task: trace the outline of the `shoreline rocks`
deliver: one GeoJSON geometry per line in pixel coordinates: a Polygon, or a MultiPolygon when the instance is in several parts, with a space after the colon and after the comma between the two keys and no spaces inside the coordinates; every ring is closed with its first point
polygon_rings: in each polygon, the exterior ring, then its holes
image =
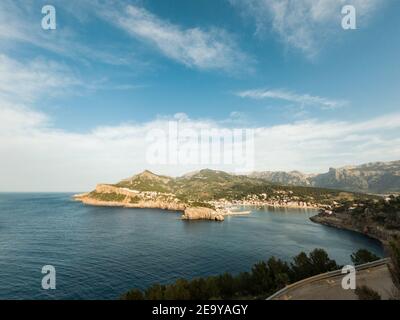
{"type": "Polygon", "coordinates": [[[186,208],[182,217],[183,220],[205,220],[220,221],[224,221],[224,217],[223,215],[218,213],[214,210],[210,208],[200,207],[189,207],[187,208],[186,208]]]}
{"type": "Polygon", "coordinates": [[[359,233],[379,241],[384,246],[386,246],[391,238],[400,236],[400,232],[395,230],[389,230],[379,225],[363,223],[355,224],[357,223],[352,222],[350,218],[345,215],[341,215],[333,214],[328,216],[320,214],[310,217],[310,219],[312,222],[344,230],[347,230],[359,233]]]}

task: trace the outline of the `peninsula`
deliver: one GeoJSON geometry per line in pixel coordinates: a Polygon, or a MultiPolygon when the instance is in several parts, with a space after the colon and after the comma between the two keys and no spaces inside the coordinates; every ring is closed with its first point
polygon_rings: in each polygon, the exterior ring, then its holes
{"type": "Polygon", "coordinates": [[[147,170],[115,184],[99,184],[93,191],[73,196],[76,200],[88,205],[101,206],[110,206],[132,208],[151,208],[183,212],[182,219],[192,220],[205,219],[203,220],[223,221],[225,216],[250,213],[237,210],[242,206],[264,206],[319,209],[328,207],[334,203],[348,201],[376,198],[376,196],[319,188],[299,186],[285,186],[269,182],[263,179],[241,175],[235,175],[220,171],[205,169],[194,173],[187,174],[177,178],[159,175],[153,173],[147,170]]]}

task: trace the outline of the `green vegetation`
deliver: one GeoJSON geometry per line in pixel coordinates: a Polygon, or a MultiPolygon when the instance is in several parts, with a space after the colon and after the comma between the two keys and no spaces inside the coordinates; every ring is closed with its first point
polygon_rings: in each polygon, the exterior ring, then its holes
{"type": "Polygon", "coordinates": [[[129,179],[126,179],[115,185],[118,187],[128,188],[144,192],[148,191],[153,192],[167,193],[171,191],[170,181],[171,183],[174,179],[164,176],[156,175],[148,171],[144,171],[143,173],[135,176],[129,179]]]}
{"type": "Polygon", "coordinates": [[[193,174],[177,178],[173,178],[156,175],[148,171],[124,180],[114,186],[128,188],[144,192],[147,191],[173,194],[181,201],[185,203],[200,203],[203,205],[210,201],[223,199],[230,200],[244,200],[251,196],[261,200],[289,200],[294,197],[299,201],[325,204],[329,204],[335,201],[352,201],[355,199],[374,199],[377,197],[335,190],[309,187],[289,186],[283,186],[270,183],[262,179],[239,175],[234,175],[224,172],[205,169],[193,174]]]}
{"type": "Polygon", "coordinates": [[[355,291],[355,292],[358,297],[359,300],[381,300],[381,296],[377,292],[370,288],[364,285],[365,286],[357,287],[355,291]]]}
{"type": "Polygon", "coordinates": [[[130,200],[130,203],[134,204],[140,202],[141,200],[141,198],[137,196],[131,196],[129,202],[130,200]]]}
{"type": "Polygon", "coordinates": [[[334,213],[350,213],[352,219],[355,223],[360,222],[364,222],[368,220],[372,222],[380,225],[389,230],[400,230],[400,196],[393,196],[386,199],[381,198],[377,199],[359,199],[356,201],[343,201],[337,207],[333,209],[334,213]]]}
{"type": "Polygon", "coordinates": [[[272,256],[267,262],[260,262],[254,265],[250,272],[245,272],[234,275],[227,273],[220,275],[194,279],[190,281],[183,279],[179,279],[174,283],[168,285],[154,284],[143,292],[137,289],[133,289],[122,296],[122,299],[131,300],[199,300],[222,299],[238,299],[247,298],[264,299],[289,284],[311,276],[335,270],[339,268],[335,261],[330,259],[327,253],[321,249],[316,249],[308,255],[303,252],[296,256],[290,264],[272,256]]]}
{"type": "Polygon", "coordinates": [[[92,198],[102,201],[113,202],[120,202],[125,200],[126,196],[124,195],[119,194],[115,193],[99,193],[94,191],[89,194],[92,198]]]}
{"type": "Polygon", "coordinates": [[[144,298],[143,294],[140,290],[136,289],[134,289],[125,294],[124,298],[127,300],[144,300],[144,298]]]}
{"type": "Polygon", "coordinates": [[[191,202],[187,202],[189,203],[191,207],[201,207],[205,208],[216,209],[214,208],[216,207],[211,204],[203,202],[193,201],[189,201],[191,202]]]}
{"type": "Polygon", "coordinates": [[[359,265],[375,261],[381,259],[378,256],[365,249],[361,249],[351,255],[351,259],[354,265],[359,265]]]}
{"type": "Polygon", "coordinates": [[[166,193],[170,192],[168,185],[165,185],[160,183],[156,181],[150,181],[146,179],[138,179],[133,183],[127,183],[121,182],[115,185],[118,187],[124,187],[136,190],[145,192],[146,191],[158,192],[162,193],[166,193]]]}
{"type": "Polygon", "coordinates": [[[397,295],[400,300],[400,239],[394,239],[390,242],[389,247],[389,253],[391,260],[391,262],[389,268],[393,282],[396,287],[398,291],[397,295]]]}

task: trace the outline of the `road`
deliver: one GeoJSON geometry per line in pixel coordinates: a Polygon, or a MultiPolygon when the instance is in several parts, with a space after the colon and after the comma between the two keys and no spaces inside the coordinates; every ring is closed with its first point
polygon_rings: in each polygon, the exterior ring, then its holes
{"type": "MultiPolygon", "coordinates": [[[[269,298],[273,300],[357,300],[358,298],[353,290],[344,290],[341,285],[342,280],[345,274],[341,274],[341,271],[337,271],[303,280],[297,283],[288,286],[269,298]]],[[[387,260],[382,260],[370,266],[367,265],[361,266],[361,268],[357,270],[356,277],[357,286],[366,285],[379,293],[383,299],[391,299],[394,289],[387,263],[387,260]]]]}

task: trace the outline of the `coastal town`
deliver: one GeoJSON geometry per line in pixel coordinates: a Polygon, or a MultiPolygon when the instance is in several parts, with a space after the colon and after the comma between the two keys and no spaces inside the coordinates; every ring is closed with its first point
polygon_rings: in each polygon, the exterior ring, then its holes
{"type": "Polygon", "coordinates": [[[190,177],[176,179],[157,175],[147,171],[124,180],[115,185],[109,184],[98,184],[94,191],[73,196],[76,200],[88,205],[103,206],[116,206],[130,208],[149,208],[183,212],[182,219],[189,220],[204,220],[223,221],[227,216],[251,214],[251,208],[267,207],[325,210],[329,212],[332,203],[337,203],[333,199],[343,197],[347,199],[349,193],[336,193],[332,191],[320,192],[312,188],[300,187],[284,187],[275,185],[253,178],[231,175],[223,172],[204,170],[195,175],[190,177]],[[238,191],[233,194],[229,188],[233,187],[238,191]]]}

